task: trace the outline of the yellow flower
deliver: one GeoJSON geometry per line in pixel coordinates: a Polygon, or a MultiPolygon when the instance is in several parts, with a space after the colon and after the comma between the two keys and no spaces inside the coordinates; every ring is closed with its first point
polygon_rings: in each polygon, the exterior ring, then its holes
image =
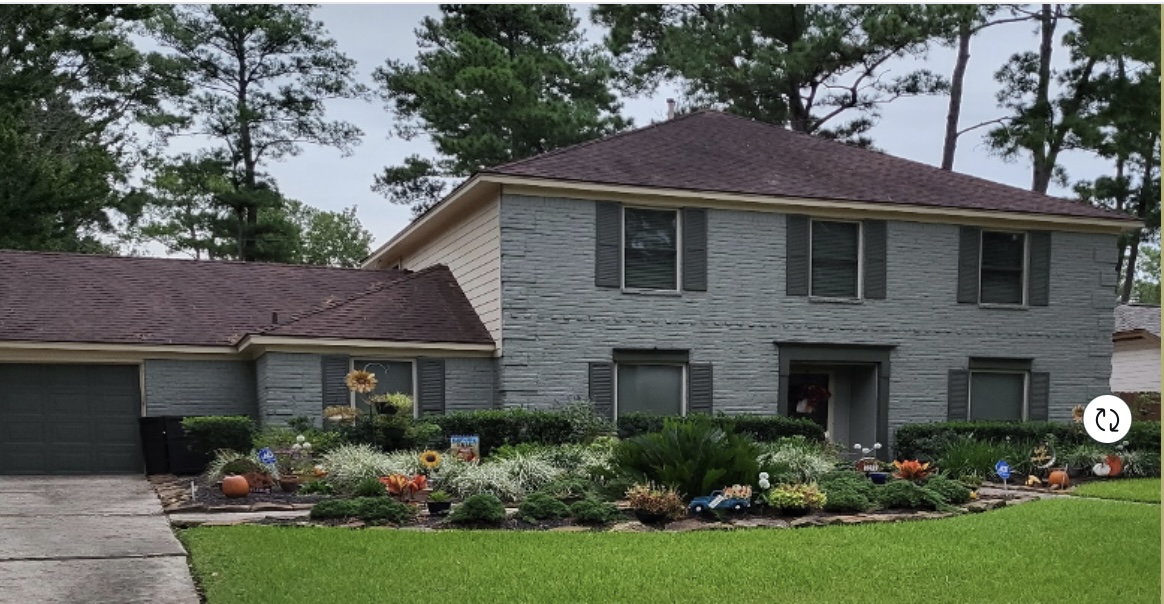
{"type": "Polygon", "coordinates": [[[428,469],[434,469],[440,466],[441,462],[441,455],[435,451],[429,450],[425,450],[419,457],[421,464],[428,469]]]}
{"type": "Polygon", "coordinates": [[[349,390],[358,393],[368,393],[373,391],[378,381],[372,373],[364,370],[353,370],[346,375],[345,382],[349,390]]]}

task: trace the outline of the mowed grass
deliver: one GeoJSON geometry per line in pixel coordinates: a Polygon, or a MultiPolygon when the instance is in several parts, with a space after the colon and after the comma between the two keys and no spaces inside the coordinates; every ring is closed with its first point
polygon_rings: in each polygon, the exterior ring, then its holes
{"type": "Polygon", "coordinates": [[[1157,503],[1161,503],[1161,478],[1142,478],[1140,479],[1121,479],[1087,483],[1079,486],[1074,490],[1074,494],[1080,496],[1119,500],[1157,503]]]}
{"type": "Polygon", "coordinates": [[[180,533],[192,557],[193,568],[210,604],[282,603],[499,602],[681,602],[898,603],[1039,602],[1160,603],[1160,507],[1080,498],[1037,501],[992,512],[947,519],[891,524],[722,532],[631,534],[467,531],[426,533],[408,531],[244,526],[196,528],[180,533]]]}

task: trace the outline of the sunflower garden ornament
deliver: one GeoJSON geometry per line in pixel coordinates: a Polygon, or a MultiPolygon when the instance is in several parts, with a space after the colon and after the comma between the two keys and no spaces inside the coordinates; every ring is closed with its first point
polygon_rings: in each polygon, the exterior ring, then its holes
{"type": "Polygon", "coordinates": [[[357,369],[348,373],[345,379],[345,383],[350,391],[361,394],[368,394],[375,390],[377,384],[377,380],[373,373],[365,370],[357,369]]]}

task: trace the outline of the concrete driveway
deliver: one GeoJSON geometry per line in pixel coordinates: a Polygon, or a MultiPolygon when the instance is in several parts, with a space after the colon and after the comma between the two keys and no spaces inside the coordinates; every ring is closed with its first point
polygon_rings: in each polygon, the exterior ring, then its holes
{"type": "Polygon", "coordinates": [[[173,534],[158,499],[143,476],[10,477],[0,476],[0,603],[40,603],[197,604],[199,600],[187,567],[185,550],[173,534]]]}

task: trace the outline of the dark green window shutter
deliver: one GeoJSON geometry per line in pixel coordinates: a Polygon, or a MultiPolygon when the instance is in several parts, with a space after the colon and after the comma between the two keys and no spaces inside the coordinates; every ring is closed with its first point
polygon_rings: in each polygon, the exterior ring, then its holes
{"type": "Polygon", "coordinates": [[[595,410],[599,416],[614,419],[614,363],[589,363],[589,398],[594,404],[595,410]]]}
{"type": "Polygon", "coordinates": [[[977,304],[979,299],[979,268],[980,228],[964,226],[960,228],[959,246],[957,303],[977,304]]]}
{"type": "Polygon", "coordinates": [[[1033,306],[1045,306],[1049,305],[1050,281],[1051,247],[1051,233],[1047,231],[1034,231],[1029,234],[1030,239],[1029,280],[1029,292],[1028,296],[1029,304],[1033,306]]]}
{"type": "Polygon", "coordinates": [[[707,291],[707,210],[700,208],[685,208],[683,212],[682,225],[683,240],[682,273],[683,289],[690,291],[707,291]]]}
{"type": "Polygon", "coordinates": [[[345,379],[349,369],[349,357],[336,355],[321,356],[322,375],[323,407],[339,405],[346,406],[351,404],[350,392],[346,386],[345,379]]]}
{"type": "Polygon", "coordinates": [[[708,363],[701,364],[690,364],[688,368],[688,414],[711,414],[713,409],[713,377],[712,364],[708,363]]]}
{"type": "Polygon", "coordinates": [[[1043,372],[1032,372],[1030,375],[1029,398],[1028,403],[1028,414],[1027,419],[1030,421],[1047,421],[1049,418],[1049,373],[1043,372]]]}
{"type": "Polygon", "coordinates": [[[445,408],[445,363],[443,359],[433,358],[418,358],[417,363],[417,374],[418,382],[417,393],[418,397],[417,404],[420,415],[433,414],[444,414],[445,408]]]}
{"type": "Polygon", "coordinates": [[[864,256],[864,297],[871,299],[885,299],[887,294],[887,222],[880,220],[867,220],[863,222],[864,256]]]}
{"type": "Polygon", "coordinates": [[[613,202],[595,202],[596,212],[595,234],[596,240],[595,273],[595,283],[598,287],[621,288],[621,280],[622,262],[621,258],[622,218],[621,205],[613,202]]]}
{"type": "Polygon", "coordinates": [[[969,371],[964,370],[950,370],[948,378],[948,413],[947,420],[952,421],[965,421],[968,417],[969,371]]]}
{"type": "Polygon", "coordinates": [[[809,217],[802,215],[786,215],[786,294],[792,296],[807,296],[809,285],[809,217]]]}

